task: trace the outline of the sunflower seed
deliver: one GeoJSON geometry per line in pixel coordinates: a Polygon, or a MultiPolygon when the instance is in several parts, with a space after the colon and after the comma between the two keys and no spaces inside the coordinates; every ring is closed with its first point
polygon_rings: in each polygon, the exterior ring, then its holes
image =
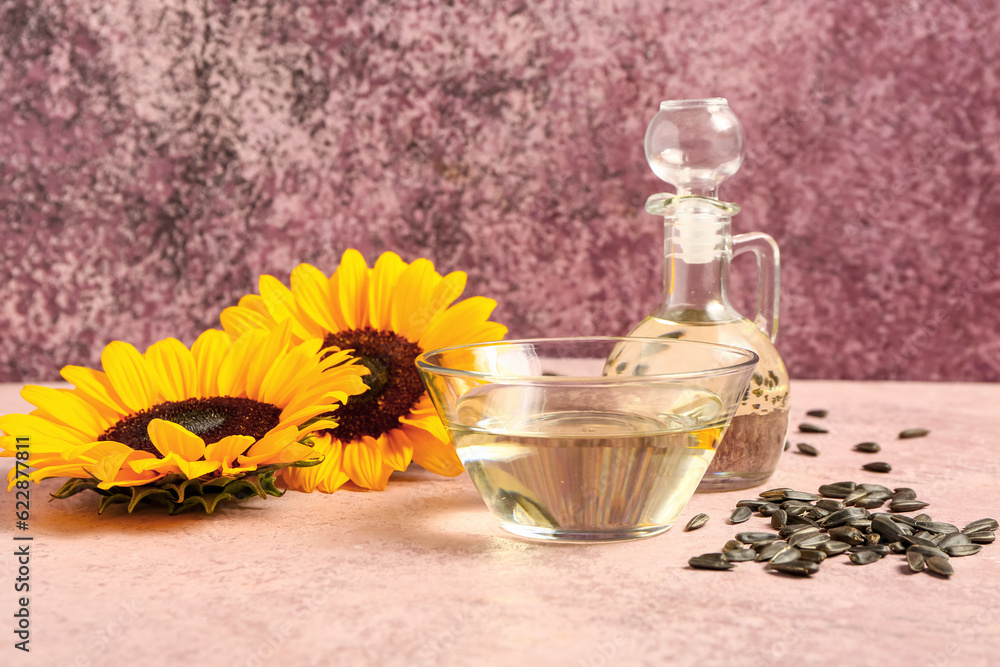
{"type": "Polygon", "coordinates": [[[925,513],[923,513],[913,517],[915,521],[931,521],[931,516],[925,513]]]}
{"type": "Polygon", "coordinates": [[[771,527],[777,530],[783,527],[787,521],[787,515],[785,510],[780,509],[772,513],[770,523],[771,527]]]}
{"type": "Polygon", "coordinates": [[[947,559],[936,556],[933,556],[925,559],[926,566],[926,570],[941,577],[950,577],[954,572],[953,568],[947,559]]]}
{"type": "Polygon", "coordinates": [[[907,546],[901,542],[897,541],[886,544],[893,553],[899,554],[907,552],[907,546]]]}
{"type": "Polygon", "coordinates": [[[899,524],[903,524],[908,526],[912,528],[916,528],[916,522],[914,518],[910,517],[900,514],[893,514],[891,517],[893,521],[899,524]]]}
{"type": "Polygon", "coordinates": [[[685,528],[686,531],[695,530],[705,525],[710,519],[709,515],[702,513],[700,513],[691,518],[685,528]]]}
{"type": "Polygon", "coordinates": [[[925,556],[925,558],[934,557],[948,558],[947,554],[943,551],[935,547],[928,547],[920,545],[912,545],[907,548],[907,555],[911,552],[916,552],[925,556]]]}
{"type": "Polygon", "coordinates": [[[772,513],[778,510],[782,508],[775,503],[767,502],[760,506],[758,510],[761,516],[767,517],[772,515],[772,513]]]}
{"type": "Polygon", "coordinates": [[[804,512],[814,508],[810,502],[794,499],[792,500],[786,500],[780,504],[782,509],[789,510],[799,508],[804,512]]]}
{"type": "Polygon", "coordinates": [[[866,491],[860,488],[856,488],[845,497],[844,497],[843,501],[845,505],[854,505],[855,502],[867,495],[866,491]]]}
{"type": "Polygon", "coordinates": [[[806,577],[816,573],[819,569],[818,563],[806,560],[799,559],[794,561],[770,565],[775,570],[782,573],[797,576],[806,577]]]}
{"type": "Polygon", "coordinates": [[[789,546],[788,543],[776,541],[777,542],[772,542],[763,547],[757,554],[755,560],[759,562],[770,561],[775,556],[789,546]]]}
{"type": "Polygon", "coordinates": [[[865,544],[870,546],[879,544],[881,541],[881,535],[877,533],[872,532],[865,534],[863,539],[865,544]]]}
{"type": "Polygon", "coordinates": [[[804,530],[796,532],[788,536],[787,541],[790,545],[795,546],[808,539],[811,539],[821,534],[819,527],[809,527],[804,530]]]}
{"type": "Polygon", "coordinates": [[[740,548],[727,550],[723,552],[726,559],[731,563],[752,561],[755,560],[757,554],[753,549],[745,548],[740,548]]]}
{"type": "Polygon", "coordinates": [[[870,530],[871,526],[871,519],[863,518],[856,518],[848,520],[844,525],[855,528],[862,531],[866,532],[870,530]]]}
{"type": "Polygon", "coordinates": [[[829,556],[837,555],[846,552],[851,546],[838,540],[832,540],[820,545],[819,548],[829,556]]]}
{"type": "Polygon", "coordinates": [[[812,562],[819,564],[820,563],[827,558],[827,554],[821,550],[800,550],[800,560],[812,562]]]}
{"type": "Polygon", "coordinates": [[[943,535],[941,540],[937,542],[938,547],[946,550],[946,547],[960,545],[968,545],[972,544],[971,539],[964,533],[957,532],[943,535]]]}
{"type": "Polygon", "coordinates": [[[792,489],[785,487],[777,488],[767,490],[759,493],[759,496],[764,499],[771,501],[771,502],[784,500],[786,492],[792,491],[792,489]]]}
{"type": "Polygon", "coordinates": [[[875,453],[880,452],[881,448],[879,444],[875,442],[862,442],[855,445],[854,450],[867,453],[875,453]]]}
{"type": "Polygon", "coordinates": [[[915,511],[926,507],[930,503],[916,500],[893,500],[890,504],[889,508],[891,512],[906,512],[915,511]]]}
{"type": "Polygon", "coordinates": [[[966,533],[972,542],[978,544],[989,544],[994,542],[996,538],[995,531],[983,530],[966,533]]]}
{"type": "Polygon", "coordinates": [[[789,509],[787,512],[788,516],[789,514],[786,525],[794,525],[819,527],[818,521],[812,519],[802,514],[798,514],[789,509]]]}
{"type": "Polygon", "coordinates": [[[918,528],[934,533],[948,533],[959,532],[957,526],[946,522],[924,521],[917,521],[916,523],[918,528]]]}
{"type": "Polygon", "coordinates": [[[990,518],[984,518],[971,522],[964,527],[963,532],[995,531],[1000,528],[1000,524],[998,524],[997,520],[990,518]]]}
{"type": "Polygon", "coordinates": [[[854,506],[868,509],[872,509],[880,507],[885,504],[888,497],[883,494],[875,492],[867,494],[863,497],[855,501],[854,506]]]}
{"type": "Polygon", "coordinates": [[[884,485],[869,483],[862,483],[856,487],[868,493],[877,492],[888,494],[891,498],[893,491],[884,485]]]}
{"type": "Polygon", "coordinates": [[[911,536],[907,535],[900,535],[899,541],[911,546],[915,545],[931,547],[937,547],[937,545],[933,542],[924,538],[919,537],[915,535],[911,536]]]}
{"type": "Polygon", "coordinates": [[[815,507],[825,510],[832,513],[839,510],[844,509],[845,505],[842,501],[824,498],[815,502],[815,507]]]}
{"type": "Polygon", "coordinates": [[[803,433],[822,434],[828,433],[828,430],[826,428],[808,423],[803,423],[798,426],[799,431],[803,433]]]}
{"type": "Polygon", "coordinates": [[[839,482],[832,484],[821,485],[819,488],[819,493],[828,498],[845,498],[848,494],[854,490],[856,486],[854,482],[848,481],[844,482],[839,482]]]}
{"type": "Polygon", "coordinates": [[[824,518],[833,512],[831,512],[820,508],[813,507],[807,511],[802,515],[805,518],[811,519],[815,521],[824,518]]]}
{"type": "Polygon", "coordinates": [[[842,525],[851,519],[860,518],[867,518],[870,516],[868,511],[864,508],[850,507],[835,512],[819,521],[820,526],[831,527],[842,525]]]}
{"type": "Polygon", "coordinates": [[[907,439],[923,437],[929,434],[931,432],[927,429],[923,428],[911,428],[900,432],[898,437],[901,439],[907,439]]]}
{"type": "Polygon", "coordinates": [[[864,547],[874,552],[880,556],[880,557],[884,557],[892,553],[892,549],[886,544],[871,544],[864,547]]]}
{"type": "Polygon", "coordinates": [[[797,443],[796,446],[800,453],[810,456],[819,456],[819,450],[815,447],[807,443],[797,443]]]}
{"type": "Polygon", "coordinates": [[[841,541],[851,545],[858,545],[864,543],[864,534],[855,528],[846,526],[839,526],[829,530],[829,534],[833,539],[841,541]]]}
{"type": "Polygon", "coordinates": [[[769,542],[777,540],[779,536],[775,533],[763,532],[741,532],[736,535],[735,538],[744,544],[748,544],[760,542],[769,542]]]}
{"type": "Polygon", "coordinates": [[[737,502],[736,507],[749,507],[753,511],[758,511],[763,505],[768,504],[767,501],[761,500],[753,500],[745,499],[737,502]]]}
{"type": "Polygon", "coordinates": [[[867,549],[849,553],[849,557],[852,562],[858,565],[866,565],[875,562],[880,559],[880,556],[874,551],[867,549]]]}
{"type": "Polygon", "coordinates": [[[906,556],[907,562],[912,572],[920,572],[924,570],[926,565],[925,561],[926,557],[922,553],[915,551],[907,551],[906,556]]]}
{"type": "Polygon", "coordinates": [[[821,534],[808,537],[800,540],[795,543],[795,546],[802,549],[811,549],[820,548],[822,545],[831,541],[831,538],[828,534],[822,533],[821,534]]]}
{"type": "Polygon", "coordinates": [[[862,468],[871,472],[887,473],[892,470],[891,464],[884,462],[874,462],[863,465],[862,468]]]}
{"type": "Polygon", "coordinates": [[[690,567],[698,569],[723,570],[732,569],[736,565],[727,560],[723,553],[709,553],[703,555],[691,558],[688,563],[690,567]]]}
{"type": "Polygon", "coordinates": [[[871,530],[874,533],[879,535],[889,541],[899,541],[905,535],[899,524],[883,516],[877,516],[872,519],[871,530]]]}
{"type": "Polygon", "coordinates": [[[911,488],[905,487],[901,487],[893,489],[893,500],[915,500],[917,496],[915,491],[911,488]]]}
{"type": "Polygon", "coordinates": [[[799,560],[802,552],[798,549],[788,545],[787,547],[778,552],[775,556],[771,558],[770,562],[772,565],[785,563],[797,560],[799,560]]]}
{"type": "Polygon", "coordinates": [[[943,550],[950,556],[955,557],[969,556],[977,553],[983,549],[982,545],[976,544],[958,544],[954,545],[945,546],[943,550]]]}
{"type": "Polygon", "coordinates": [[[788,519],[795,517],[801,517],[805,515],[809,510],[809,506],[797,505],[793,504],[783,508],[785,512],[788,519]]]}
{"type": "Polygon", "coordinates": [[[804,531],[814,529],[819,530],[817,526],[803,525],[784,525],[779,531],[779,536],[786,539],[792,535],[804,531]]]}
{"type": "Polygon", "coordinates": [[[743,549],[744,545],[743,543],[733,539],[726,542],[722,550],[723,553],[727,551],[739,549],[743,549]]]}
{"type": "Polygon", "coordinates": [[[828,410],[824,409],[814,409],[806,412],[806,416],[817,418],[826,418],[829,414],[828,410]]]}
{"type": "Polygon", "coordinates": [[[753,512],[747,507],[738,507],[730,514],[730,523],[735,524],[742,523],[748,520],[752,516],[753,512]]]}

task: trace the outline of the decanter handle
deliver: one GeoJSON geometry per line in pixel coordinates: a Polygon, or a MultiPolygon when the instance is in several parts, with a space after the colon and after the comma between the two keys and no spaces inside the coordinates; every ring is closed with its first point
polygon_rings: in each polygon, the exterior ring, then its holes
{"type": "Polygon", "coordinates": [[[751,252],[755,255],[758,270],[757,312],[753,320],[754,324],[774,342],[777,336],[780,287],[780,261],[779,248],[772,237],[762,232],[753,232],[734,236],[733,256],[735,257],[745,252],[751,252]]]}

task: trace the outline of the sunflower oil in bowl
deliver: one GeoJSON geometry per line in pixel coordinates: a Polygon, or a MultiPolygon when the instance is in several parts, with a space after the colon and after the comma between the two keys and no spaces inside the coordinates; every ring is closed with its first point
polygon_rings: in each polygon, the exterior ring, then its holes
{"type": "Polygon", "coordinates": [[[648,409],[644,401],[610,400],[603,408],[573,409],[571,401],[541,400],[537,410],[520,411],[521,417],[511,417],[513,405],[528,406],[538,397],[525,388],[483,389],[471,392],[458,403],[461,424],[451,424],[458,454],[481,495],[504,529],[519,535],[539,539],[591,541],[630,539],[664,532],[675,521],[694,492],[712,460],[727,420],[717,396],[708,391],[690,388],[676,391],[666,413],[648,409]]]}

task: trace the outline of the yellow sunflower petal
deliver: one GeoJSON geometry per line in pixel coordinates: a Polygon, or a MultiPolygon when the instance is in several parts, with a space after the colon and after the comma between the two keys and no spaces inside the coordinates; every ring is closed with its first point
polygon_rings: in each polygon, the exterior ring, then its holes
{"type": "Polygon", "coordinates": [[[427,326],[426,315],[421,312],[423,305],[429,301],[434,290],[441,280],[441,276],[435,271],[432,262],[421,257],[409,265],[400,276],[392,299],[391,314],[392,330],[412,341],[417,341],[419,337],[412,334],[413,331],[420,330],[427,326]]]}
{"type": "Polygon", "coordinates": [[[171,454],[176,454],[185,461],[197,461],[203,457],[206,449],[205,441],[199,436],[192,433],[181,425],[161,419],[152,419],[146,429],[150,439],[158,451],[165,457],[171,454]]]}
{"type": "Polygon", "coordinates": [[[308,264],[300,264],[292,271],[290,281],[292,290],[296,297],[296,304],[303,317],[303,325],[310,329],[314,337],[324,337],[326,332],[333,332],[339,330],[331,310],[331,296],[328,277],[316,267],[308,264]]]}
{"type": "Polygon", "coordinates": [[[41,446],[55,445],[69,447],[79,445],[94,439],[76,429],[49,421],[36,415],[27,415],[14,413],[0,417],[0,431],[9,436],[28,437],[32,449],[41,446]]]}
{"type": "Polygon", "coordinates": [[[275,326],[275,321],[270,316],[241,306],[232,306],[224,309],[220,315],[220,322],[225,332],[234,338],[238,338],[247,332],[256,329],[267,329],[275,326]]]}
{"type": "Polygon", "coordinates": [[[218,461],[185,461],[181,458],[178,462],[182,474],[188,479],[196,479],[204,475],[210,474],[221,467],[222,463],[218,461]]]}
{"type": "Polygon", "coordinates": [[[217,461],[221,463],[225,466],[231,466],[234,460],[248,449],[255,441],[254,437],[241,435],[232,435],[223,438],[216,442],[207,445],[204,456],[207,461],[217,461]]]}
{"type": "Polygon", "coordinates": [[[166,338],[148,347],[144,356],[158,382],[160,393],[165,400],[178,401],[199,396],[199,392],[197,368],[194,355],[185,345],[175,338],[166,338]]]}
{"type": "Polygon", "coordinates": [[[77,392],[103,415],[107,417],[114,415],[123,415],[128,413],[129,409],[122,403],[104,372],[77,366],[66,366],[60,372],[63,378],[74,385],[77,392]]]}
{"type": "Polygon", "coordinates": [[[392,471],[391,467],[384,464],[381,449],[376,440],[368,436],[363,436],[361,440],[349,443],[345,443],[342,456],[342,466],[344,471],[354,483],[363,488],[374,490],[384,490],[392,471]]]}
{"type": "Polygon", "coordinates": [[[139,412],[147,409],[156,404],[158,389],[151,380],[148,366],[141,354],[130,344],[119,341],[113,341],[104,348],[101,357],[101,362],[109,381],[124,405],[134,412],[139,412]]]}
{"type": "Polygon", "coordinates": [[[466,299],[435,316],[417,343],[422,349],[428,350],[455,345],[498,340],[506,333],[506,326],[487,321],[496,304],[494,300],[477,296],[466,299]]]}
{"type": "Polygon", "coordinates": [[[194,357],[198,373],[199,396],[204,397],[219,396],[218,382],[219,369],[233,341],[226,332],[214,329],[210,329],[202,333],[196,340],[191,349],[194,357]]]}
{"type": "Polygon", "coordinates": [[[324,493],[332,493],[344,485],[349,479],[348,475],[343,471],[341,464],[343,447],[339,440],[334,439],[327,435],[323,435],[312,438],[312,447],[315,452],[323,456],[323,462],[317,465],[303,468],[285,468],[279,474],[287,488],[308,493],[318,490],[324,493]]]}
{"type": "Polygon", "coordinates": [[[268,331],[262,330],[254,330],[246,333],[238,339],[232,342],[218,370],[218,394],[225,396],[239,396],[244,393],[246,386],[248,373],[251,367],[253,356],[260,343],[266,338],[268,331]]]}
{"type": "Polygon", "coordinates": [[[376,330],[385,330],[391,328],[391,308],[393,293],[400,276],[408,265],[394,252],[385,252],[377,260],[370,276],[368,296],[368,310],[371,327],[376,330]]]}
{"type": "Polygon", "coordinates": [[[369,326],[368,313],[368,294],[369,270],[361,253],[353,249],[349,249],[343,253],[340,264],[337,270],[338,305],[347,329],[357,329],[369,326]]]}
{"type": "Polygon", "coordinates": [[[451,477],[459,475],[465,470],[455,451],[453,444],[449,441],[443,441],[430,434],[417,429],[408,430],[408,435],[413,443],[413,461],[429,471],[439,475],[451,477]]]}
{"type": "Polygon", "coordinates": [[[294,426],[272,429],[246,451],[245,455],[239,458],[241,463],[246,462],[260,463],[269,459],[296,440],[299,436],[298,428],[294,426]]]}
{"type": "Polygon", "coordinates": [[[114,441],[97,441],[83,444],[73,448],[65,450],[61,454],[64,459],[68,461],[82,460],[93,463],[110,456],[123,456],[128,460],[133,460],[138,452],[127,445],[114,441]]]}
{"type": "Polygon", "coordinates": [[[117,453],[109,454],[90,466],[86,466],[88,472],[100,481],[97,488],[108,489],[114,486],[124,486],[145,483],[154,479],[157,475],[151,472],[145,472],[137,473],[129,467],[122,466],[129,459],[130,453],[122,451],[117,453]]]}
{"type": "Polygon", "coordinates": [[[52,466],[36,469],[29,473],[27,477],[22,474],[18,476],[15,468],[11,469],[8,474],[8,491],[14,488],[15,484],[20,480],[25,480],[37,482],[52,477],[87,478],[91,477],[90,473],[84,468],[82,464],[68,464],[60,466],[52,466]]]}
{"type": "Polygon", "coordinates": [[[259,290],[265,306],[275,321],[279,323],[288,322],[291,327],[292,334],[300,341],[312,337],[310,331],[303,326],[296,302],[295,296],[291,290],[271,275],[262,275],[259,279],[259,290]]]}
{"type": "Polygon", "coordinates": [[[22,398],[34,405],[48,418],[74,430],[89,433],[100,434],[112,424],[103,418],[96,409],[79,395],[69,390],[30,385],[26,385],[21,392],[22,398]]]}
{"type": "Polygon", "coordinates": [[[270,320],[273,320],[264,300],[260,295],[254,294],[249,294],[240,298],[238,302],[238,306],[254,311],[264,316],[270,320]]]}
{"type": "Polygon", "coordinates": [[[409,336],[410,340],[418,340],[436,316],[445,309],[461,295],[466,283],[466,274],[462,272],[452,272],[446,276],[437,284],[428,300],[417,303],[410,315],[409,336]]]}
{"type": "Polygon", "coordinates": [[[396,428],[382,435],[378,439],[383,451],[383,459],[385,464],[398,471],[405,471],[411,462],[414,448],[404,428],[396,428]]]}
{"type": "MultiPolygon", "coordinates": [[[[291,340],[292,330],[290,320],[286,320],[277,326],[269,335],[257,338],[245,362],[248,366],[244,391],[249,398],[256,400],[260,400],[262,385],[267,375],[272,372],[274,367],[281,364],[289,355],[284,354],[291,340]]],[[[290,386],[293,392],[299,389],[301,383],[290,386]]],[[[304,364],[305,368],[310,368],[304,364]]]]}

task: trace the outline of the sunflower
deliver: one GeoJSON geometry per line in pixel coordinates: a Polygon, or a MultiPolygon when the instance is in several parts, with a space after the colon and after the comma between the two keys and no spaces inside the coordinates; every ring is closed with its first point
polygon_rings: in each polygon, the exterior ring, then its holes
{"type": "Polygon", "coordinates": [[[210,513],[220,500],[282,494],[273,483],[279,469],[319,464],[318,451],[304,444],[315,431],[337,427],[328,417],[350,397],[368,389],[361,378],[367,371],[344,352],[319,355],[321,341],[294,342],[289,325],[266,330],[253,330],[236,339],[217,329],[204,332],[190,349],[171,337],[153,344],[142,354],[128,343],[113,341],[101,354],[102,371],[67,365],[60,374],[74,386],[71,390],[26,385],[21,395],[36,408],[30,415],[13,414],[0,417],[2,455],[19,458],[8,477],[11,487],[51,477],[71,478],[53,496],[63,498],[88,489],[103,495],[99,512],[114,502],[128,502],[130,512],[140,501],[162,502],[174,513],[200,505],[210,513]]]}
{"type": "Polygon", "coordinates": [[[309,492],[317,490],[330,493],[347,484],[347,488],[384,489],[392,472],[405,470],[412,461],[437,474],[453,477],[464,472],[451,441],[426,392],[414,362],[421,352],[439,347],[501,339],[506,332],[505,326],[487,320],[497,304],[491,299],[475,296],[452,305],[465,288],[466,274],[456,271],[442,277],[428,259],[418,259],[408,265],[392,251],[382,254],[371,269],[357,250],[347,250],[331,277],[309,264],[301,264],[291,272],[290,289],[269,274],[259,277],[259,295],[248,295],[220,315],[223,328],[235,337],[250,331],[290,323],[293,339],[320,341],[325,354],[332,350],[348,350],[371,372],[363,378],[369,390],[352,398],[337,412],[337,424],[312,439],[313,446],[326,458],[316,467],[282,471],[281,478],[289,488],[309,492]]]}

